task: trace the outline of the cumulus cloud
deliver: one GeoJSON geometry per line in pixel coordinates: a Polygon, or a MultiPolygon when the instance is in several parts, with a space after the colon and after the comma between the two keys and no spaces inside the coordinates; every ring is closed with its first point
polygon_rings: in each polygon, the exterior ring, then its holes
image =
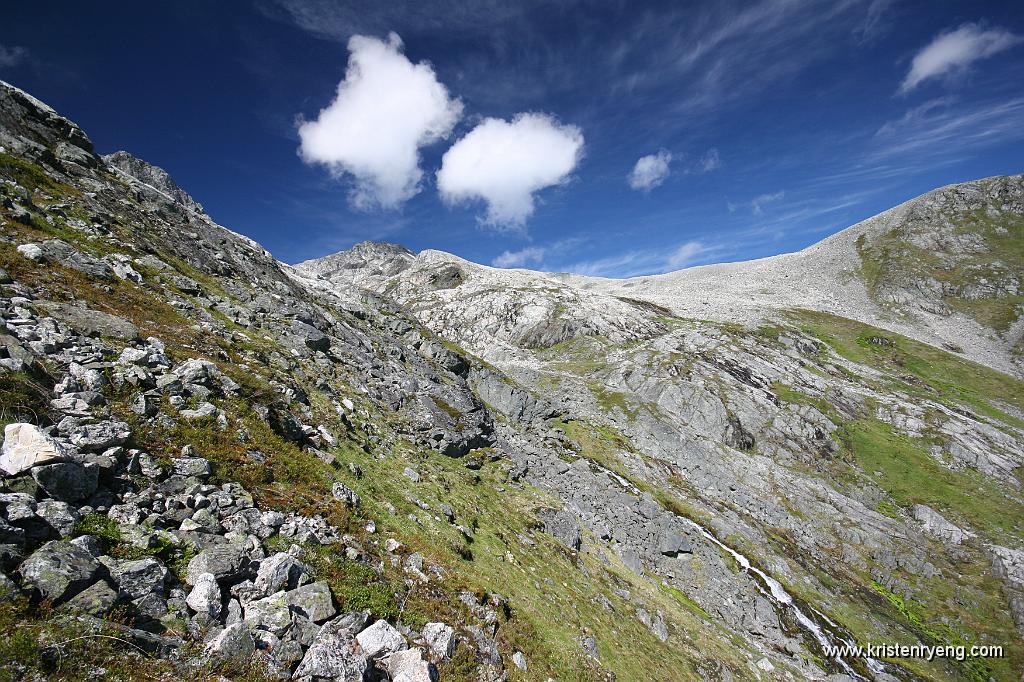
{"type": "Polygon", "coordinates": [[[451,97],[428,63],[412,64],[402,52],[402,40],[392,32],[386,41],[359,35],[353,36],[348,43],[350,57],[344,80],[339,83],[335,99],[320,112],[316,120],[301,122],[298,131],[301,142],[299,153],[306,163],[324,165],[336,176],[350,175],[355,182],[350,198],[353,205],[364,210],[376,207],[394,208],[418,193],[422,172],[419,166],[419,148],[447,137],[462,114],[462,102],[451,97]]]}
{"type": "Polygon", "coordinates": [[[0,44],[0,68],[7,68],[16,66],[24,60],[27,56],[27,52],[26,48],[19,46],[14,46],[8,47],[4,45],[0,44]]]}
{"type": "Polygon", "coordinates": [[[584,143],[582,132],[577,126],[559,124],[552,116],[539,113],[523,113],[515,116],[511,122],[494,118],[487,118],[454,144],[443,156],[441,168],[437,174],[437,183],[443,199],[450,204],[481,198],[487,204],[487,212],[483,222],[499,230],[519,230],[534,210],[534,194],[544,188],[564,183],[576,166],[581,156],[584,143]]]}
{"type": "Polygon", "coordinates": [[[517,251],[511,251],[507,250],[500,254],[492,260],[492,265],[501,268],[513,268],[522,267],[530,263],[542,263],[547,251],[544,247],[526,247],[517,251]]]}
{"type": "Polygon", "coordinates": [[[630,187],[637,190],[648,191],[662,184],[670,174],[669,166],[672,160],[672,154],[664,149],[655,154],[647,155],[638,159],[627,179],[630,187]]]}
{"type": "Polygon", "coordinates": [[[954,30],[939,35],[913,58],[910,70],[901,85],[900,92],[905,93],[912,90],[925,80],[943,75],[955,70],[965,68],[974,62],[986,58],[1020,43],[1024,38],[1001,28],[986,29],[976,23],[967,23],[954,30]]]}

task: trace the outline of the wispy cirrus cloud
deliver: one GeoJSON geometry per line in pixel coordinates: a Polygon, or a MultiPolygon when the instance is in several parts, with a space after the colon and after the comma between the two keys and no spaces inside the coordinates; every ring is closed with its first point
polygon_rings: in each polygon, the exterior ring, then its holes
{"type": "Polygon", "coordinates": [[[0,43],[0,68],[10,68],[18,65],[24,62],[28,56],[28,50],[21,46],[6,46],[0,43]]]}
{"type": "Polygon", "coordinates": [[[983,147],[1024,139],[1024,97],[1002,100],[962,104],[950,96],[931,100],[906,112],[901,118],[884,123],[874,135],[874,149],[867,154],[866,162],[875,162],[900,157],[914,157],[915,162],[942,157],[956,159],[967,153],[983,147]]]}
{"type": "Polygon", "coordinates": [[[548,250],[543,247],[530,246],[514,251],[506,250],[493,259],[491,264],[496,267],[501,268],[516,268],[523,267],[531,263],[538,264],[544,263],[543,262],[548,250]]]}
{"type": "Polygon", "coordinates": [[[987,28],[977,23],[966,23],[955,29],[941,33],[915,55],[912,61],[910,69],[900,86],[900,93],[907,93],[919,86],[924,81],[967,69],[972,63],[985,59],[1024,42],[1024,36],[1017,35],[1003,28],[987,28]]]}
{"type": "Polygon", "coordinates": [[[779,201],[785,197],[785,191],[778,191],[771,193],[766,193],[756,196],[750,203],[752,215],[763,215],[765,206],[779,201]]]}
{"type": "Polygon", "coordinates": [[[663,273],[712,262],[731,252],[728,248],[720,244],[709,244],[700,240],[691,240],[670,248],[655,248],[630,250],[614,256],[574,262],[560,266],[559,270],[589,276],[625,278],[663,273]]]}

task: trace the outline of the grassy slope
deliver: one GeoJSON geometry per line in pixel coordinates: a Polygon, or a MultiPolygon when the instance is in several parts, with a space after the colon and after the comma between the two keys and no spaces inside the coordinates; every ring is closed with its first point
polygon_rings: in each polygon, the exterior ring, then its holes
{"type": "MultiPolygon", "coordinates": [[[[739,679],[749,674],[742,654],[719,630],[691,608],[678,609],[680,596],[637,577],[602,549],[575,556],[536,529],[535,508],[554,503],[535,490],[505,484],[502,463],[491,463],[480,472],[467,471],[461,463],[400,441],[393,451],[365,451],[367,433],[392,429],[395,417],[359,403],[355,429],[349,431],[330,407],[313,403],[318,421],[340,436],[334,467],[283,440],[253,413],[249,401],[268,388],[233,363],[244,361],[255,367],[254,350],[273,350],[274,343],[235,344],[191,328],[191,322],[164,302],[150,272],[141,286],[130,282],[94,283],[73,270],[28,262],[9,244],[0,242],[0,265],[17,280],[42,288],[52,300],[84,302],[91,307],[124,317],[166,342],[168,355],[176,362],[193,356],[211,359],[243,386],[243,398],[213,401],[227,413],[232,428],[221,432],[211,421],[179,422],[174,428],[154,430],[134,422],[135,443],[164,461],[192,443],[214,463],[214,479],[241,481],[263,507],[323,515],[384,560],[380,572],[313,548],[310,560],[321,577],[328,579],[342,608],[370,608],[380,617],[397,615],[412,624],[441,619],[459,623],[465,612],[456,592],[499,593],[509,598],[513,616],[497,632],[504,655],[521,648],[530,662],[529,674],[510,669],[511,679],[601,680],[603,665],[622,679],[702,679],[698,665],[727,665],[739,679]],[[445,570],[449,578],[442,584],[410,585],[379,549],[385,537],[395,537],[445,570]],[[437,509],[442,502],[454,506],[461,522],[474,527],[474,540],[468,544],[452,526],[415,506],[413,496],[437,509]],[[664,610],[672,637],[663,644],[634,617],[637,602],[650,611],[664,610]],[[334,480],[343,480],[363,497],[365,511],[354,513],[333,500],[329,490],[334,480]],[[601,666],[585,657],[577,638],[583,631],[595,634],[601,654],[601,666]],[[400,473],[411,464],[425,477],[416,486],[400,473]],[[254,449],[269,455],[266,464],[255,465],[246,453],[254,449]],[[366,473],[358,480],[341,465],[352,461],[366,473]],[[370,536],[365,530],[365,518],[377,519],[379,532],[370,536]],[[241,426],[251,435],[245,444],[233,436],[241,426]],[[621,587],[633,593],[628,602],[614,593],[621,587]],[[521,544],[516,534],[529,535],[535,547],[521,544]]],[[[46,641],[78,637],[75,627],[50,612],[20,603],[2,606],[0,627],[19,627],[26,636],[0,641],[0,658],[20,662],[49,676],[73,679],[90,676],[90,665],[110,666],[110,652],[102,638],[77,639],[54,664],[46,641]]],[[[61,237],[93,256],[127,250],[118,237],[123,228],[115,223],[111,238],[90,239],[60,221],[20,225],[9,220],[4,232],[16,243],[61,237]]],[[[76,191],[53,181],[37,167],[3,157],[0,170],[39,192],[33,199],[38,207],[57,201],[74,204],[76,191]]],[[[6,379],[0,390],[0,410],[9,415],[46,409],[46,397],[30,377],[6,379]]],[[[443,671],[444,679],[473,679],[474,664],[461,656],[443,671]]],[[[222,291],[215,280],[165,256],[178,271],[200,281],[207,290],[222,291]]],[[[112,411],[128,421],[136,419],[127,407],[128,395],[114,396],[112,411]]],[[[252,669],[210,671],[236,679],[256,679],[252,669]]],[[[125,677],[168,674],[156,663],[147,673],[110,668],[125,677]]],[[[111,551],[131,551],[110,534],[111,551]]]]}

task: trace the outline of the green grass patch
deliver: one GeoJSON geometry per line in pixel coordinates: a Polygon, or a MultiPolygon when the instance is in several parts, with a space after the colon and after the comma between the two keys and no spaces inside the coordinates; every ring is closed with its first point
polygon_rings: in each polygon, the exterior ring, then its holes
{"type": "Polygon", "coordinates": [[[918,504],[924,504],[965,520],[975,529],[989,537],[1004,543],[1006,534],[1021,538],[1024,507],[1018,499],[1009,497],[992,480],[973,470],[952,470],[939,463],[927,452],[925,443],[896,433],[890,425],[872,418],[862,418],[843,425],[837,433],[839,441],[871,480],[890,495],[896,504],[905,508],[918,504]]]}
{"type": "Polygon", "coordinates": [[[790,312],[790,316],[805,332],[817,337],[847,359],[887,373],[892,384],[909,393],[939,399],[950,405],[966,406],[983,415],[1023,429],[1024,421],[995,407],[995,402],[1002,402],[1024,412],[1024,382],[956,355],[894,333],[882,330],[848,319],[816,311],[799,310],[790,312]],[[890,344],[872,343],[872,339],[886,339],[890,344]]]}

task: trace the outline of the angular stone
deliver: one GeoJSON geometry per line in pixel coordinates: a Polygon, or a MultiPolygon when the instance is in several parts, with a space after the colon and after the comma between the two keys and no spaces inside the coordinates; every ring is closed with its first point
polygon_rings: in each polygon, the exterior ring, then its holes
{"type": "Polygon", "coordinates": [[[62,537],[70,535],[80,517],[76,509],[66,502],[50,499],[37,502],[35,514],[42,519],[62,537]]]}
{"type": "Polygon", "coordinates": [[[195,585],[186,598],[186,604],[194,611],[200,621],[219,621],[222,611],[222,593],[213,573],[202,573],[198,577],[195,585]]]}
{"type": "Polygon", "coordinates": [[[165,586],[168,575],[167,569],[156,559],[152,557],[148,557],[133,561],[119,561],[108,566],[111,578],[118,587],[120,591],[128,595],[130,599],[135,600],[150,594],[164,596],[166,592],[165,586]]]}
{"type": "Polygon", "coordinates": [[[301,579],[311,580],[311,571],[306,565],[287,552],[281,552],[261,561],[254,583],[257,589],[264,595],[270,595],[282,590],[294,589],[299,587],[301,579]]]}
{"type": "Polygon", "coordinates": [[[104,580],[100,580],[82,591],[61,606],[61,609],[73,613],[82,613],[93,616],[101,617],[110,613],[122,600],[116,591],[104,580]]]}
{"type": "Polygon", "coordinates": [[[204,478],[209,476],[211,472],[211,467],[210,463],[207,459],[199,457],[184,457],[171,459],[171,467],[174,474],[185,477],[190,477],[204,478]]]}
{"type": "Polygon", "coordinates": [[[454,653],[457,642],[454,629],[446,624],[441,622],[432,622],[427,624],[423,627],[422,634],[423,639],[436,659],[443,661],[449,659],[454,653]]]}
{"type": "Polygon", "coordinates": [[[431,664],[424,658],[422,650],[414,648],[393,653],[388,659],[388,671],[392,682],[433,682],[435,677],[431,664]]]}
{"type": "Polygon", "coordinates": [[[360,506],[360,500],[359,495],[339,481],[333,484],[332,489],[332,494],[335,499],[343,502],[348,506],[354,508],[360,506]]]}
{"type": "Polygon", "coordinates": [[[314,327],[297,320],[292,323],[292,333],[302,338],[305,345],[311,350],[325,352],[329,350],[331,345],[330,338],[314,327]]]}
{"type": "Polygon", "coordinates": [[[659,549],[660,553],[666,556],[675,557],[682,553],[692,553],[692,545],[688,539],[677,533],[673,532],[668,532],[662,536],[659,545],[659,549]]]}
{"type": "Polygon", "coordinates": [[[46,435],[37,426],[27,423],[11,423],[4,428],[4,441],[0,458],[0,468],[7,476],[14,476],[37,466],[64,461],[73,453],[71,449],[46,435]]]}
{"type": "Polygon", "coordinates": [[[99,467],[92,463],[83,464],[78,462],[69,461],[39,466],[32,469],[32,477],[41,488],[51,497],[57,500],[68,502],[79,502],[88,498],[96,491],[98,484],[99,467]]]}
{"type": "Polygon", "coordinates": [[[363,680],[368,670],[368,660],[360,650],[355,634],[366,623],[366,613],[353,612],[324,625],[293,674],[293,679],[312,678],[352,681],[363,680]]]}
{"type": "Polygon", "coordinates": [[[62,541],[50,541],[42,546],[23,563],[19,570],[25,581],[35,587],[43,598],[57,604],[69,599],[94,582],[100,572],[100,565],[93,556],[83,549],[71,543],[62,541]]]}
{"type": "Polygon", "coordinates": [[[385,620],[381,619],[358,634],[356,638],[367,658],[372,659],[382,657],[407,648],[406,640],[400,632],[385,620]]]}
{"type": "Polygon", "coordinates": [[[131,430],[127,423],[116,421],[105,421],[94,424],[87,424],[80,426],[73,431],[69,439],[79,449],[92,452],[101,452],[112,447],[123,445],[131,434],[131,430]]]}
{"type": "Polygon", "coordinates": [[[94,337],[111,337],[129,340],[136,340],[139,336],[138,328],[130,322],[120,317],[106,313],[74,305],[58,303],[46,303],[46,309],[50,314],[85,336],[94,337]]]}
{"type": "Polygon", "coordinates": [[[232,580],[241,576],[244,567],[249,563],[243,545],[235,543],[223,543],[204,549],[189,562],[186,573],[186,582],[190,585],[195,585],[200,575],[204,573],[212,573],[218,581],[232,580]]]}
{"type": "Polygon", "coordinates": [[[557,540],[571,549],[578,551],[581,546],[582,539],[580,525],[576,518],[569,512],[557,510],[542,510],[539,515],[543,524],[544,531],[550,534],[557,540]]]}
{"type": "Polygon", "coordinates": [[[255,642],[246,623],[242,622],[228,626],[206,645],[204,652],[210,657],[221,660],[244,660],[252,656],[255,651],[255,642]]]}

